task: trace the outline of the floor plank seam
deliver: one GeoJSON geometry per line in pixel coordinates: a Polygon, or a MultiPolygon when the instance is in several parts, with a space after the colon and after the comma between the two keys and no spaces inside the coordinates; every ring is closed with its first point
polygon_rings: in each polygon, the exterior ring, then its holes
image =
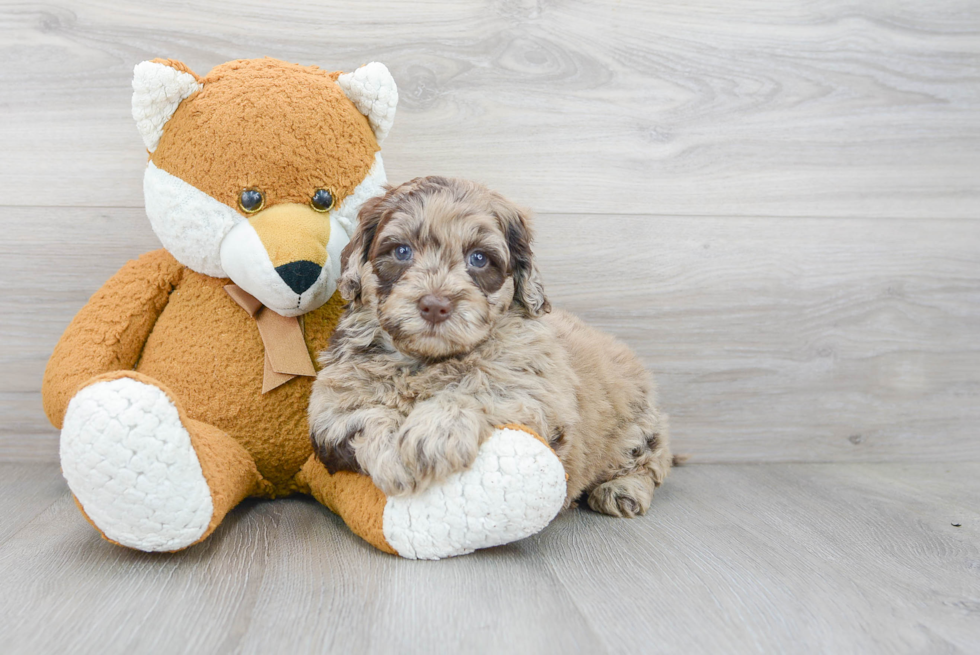
{"type": "Polygon", "coordinates": [[[29,528],[39,519],[56,505],[62,501],[66,497],[71,497],[71,492],[66,490],[63,494],[44,506],[35,513],[34,517],[27,521],[18,529],[0,541],[0,550],[13,539],[17,537],[23,532],[29,528]]]}
{"type": "MultiPolygon", "coordinates": [[[[570,602],[577,612],[582,623],[587,627],[589,632],[605,649],[605,655],[611,655],[613,651],[611,645],[602,637],[590,619],[588,614],[580,605],[576,600],[575,593],[568,586],[561,575],[559,575],[551,558],[543,558],[547,565],[549,574],[554,581],[564,590],[570,602]]],[[[592,511],[580,508],[571,511],[592,511]]]]}

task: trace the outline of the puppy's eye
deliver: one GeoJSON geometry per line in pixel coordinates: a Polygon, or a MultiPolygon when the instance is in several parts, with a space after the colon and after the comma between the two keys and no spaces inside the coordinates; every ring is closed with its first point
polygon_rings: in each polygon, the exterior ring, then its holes
{"type": "Polygon", "coordinates": [[[330,210],[334,207],[335,200],[333,195],[328,189],[318,189],[311,198],[311,206],[315,211],[322,212],[326,212],[330,210]]]}
{"type": "Polygon", "coordinates": [[[263,193],[255,189],[246,189],[241,192],[239,199],[239,205],[242,210],[247,213],[253,213],[257,212],[263,208],[265,199],[263,193]]]}
{"type": "Polygon", "coordinates": [[[393,251],[396,259],[400,261],[407,261],[411,259],[413,255],[413,252],[410,246],[404,245],[400,245],[393,251]]]}
{"type": "Polygon", "coordinates": [[[467,259],[468,266],[475,268],[483,268],[490,261],[486,254],[482,251],[477,250],[470,253],[467,259]]]}

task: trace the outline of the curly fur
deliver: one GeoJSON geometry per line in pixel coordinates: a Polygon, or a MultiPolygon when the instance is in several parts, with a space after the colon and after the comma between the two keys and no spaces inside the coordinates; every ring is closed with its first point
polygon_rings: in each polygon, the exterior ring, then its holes
{"type": "Polygon", "coordinates": [[[666,418],[655,406],[653,380],[628,347],[562,311],[551,312],[531,250],[532,236],[528,214],[489,189],[472,182],[436,177],[414,179],[365,204],[353,239],[345,250],[340,289],[350,304],[320,361],[322,368],[312,390],[310,405],[311,438],[319,458],[331,470],[366,471],[386,494],[397,495],[421,490],[472,463],[481,444],[498,424],[521,423],[546,436],[568,472],[567,508],[586,492],[591,508],[615,516],[643,515],[671,465],[666,418]],[[446,321],[430,325],[420,314],[419,303],[426,294],[437,294],[452,301],[452,313],[446,321]],[[468,255],[479,249],[489,261],[478,269],[468,263],[468,255]],[[409,245],[412,259],[400,262],[394,250],[409,245]]]}

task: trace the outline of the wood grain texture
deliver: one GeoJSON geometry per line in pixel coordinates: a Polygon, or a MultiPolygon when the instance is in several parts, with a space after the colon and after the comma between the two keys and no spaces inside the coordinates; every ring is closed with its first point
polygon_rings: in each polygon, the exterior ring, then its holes
{"type": "Polygon", "coordinates": [[[658,378],[677,450],[693,453],[699,461],[809,461],[980,460],[974,426],[980,423],[980,231],[971,221],[702,218],[634,216],[544,216],[539,222],[539,249],[551,300],[631,344],[658,378]]]}
{"type": "Polygon", "coordinates": [[[322,3],[212,0],[174,4],[58,0],[0,4],[0,506],[0,651],[14,653],[72,652],[603,653],[976,653],[980,646],[980,290],[980,7],[973,0],[762,2],[541,1],[322,3]],[[144,152],[129,112],[133,65],[157,56],[180,58],[200,73],[228,59],[265,56],[347,70],[375,59],[391,68],[403,100],[384,154],[391,181],[438,172],[483,181],[538,212],[538,254],[552,301],[630,343],[658,378],[676,446],[703,464],[676,469],[646,517],[628,522],[577,510],[564,514],[537,537],[438,564],[405,561],[379,553],[352,535],[338,518],[308,498],[244,503],[207,542],[177,555],[137,554],[102,541],[74,507],[57,467],[57,436],[42,414],[39,392],[44,363],[74,312],[127,260],[158,246],[141,207],[144,152]]]}
{"type": "Polygon", "coordinates": [[[977,482],[978,465],[781,465],[750,467],[722,465],[677,470],[651,524],[642,528],[582,513],[570,528],[545,532],[536,548],[550,551],[549,564],[574,597],[590,608],[590,626],[600,626],[610,652],[637,652],[640,643],[658,645],[651,652],[745,652],[848,653],[973,652],[980,643],[977,599],[980,586],[975,525],[980,489],[977,482]],[[615,602],[591,603],[609,591],[615,589],[615,602]],[[647,606],[642,619],[621,608],[647,606]],[[604,539],[594,538],[600,528],[604,539]]]}
{"type": "Polygon", "coordinates": [[[34,464],[27,466],[15,463],[0,462],[0,540],[0,545],[31,521],[39,514],[65,496],[65,484],[61,476],[60,467],[56,464],[34,464]]]}
{"type": "Polygon", "coordinates": [[[421,174],[446,173],[479,179],[546,212],[624,212],[648,214],[977,218],[980,205],[980,37],[980,5],[970,0],[944,0],[926,5],[895,0],[859,6],[844,0],[781,3],[704,0],[696,3],[623,0],[613,3],[516,1],[407,3],[230,2],[222,0],[162,6],[151,3],[59,0],[41,5],[5,4],[0,9],[4,67],[0,65],[0,203],[32,206],[140,206],[143,150],[130,115],[130,81],[134,63],[156,57],[179,57],[200,73],[233,58],[267,56],[345,70],[375,59],[389,64],[403,97],[394,131],[384,147],[392,180],[421,174]]]}
{"type": "MultiPolygon", "coordinates": [[[[740,653],[765,652],[904,653],[972,653],[980,641],[980,473],[976,464],[696,465],[675,470],[645,518],[616,520],[584,510],[568,511],[535,538],[443,562],[409,562],[377,552],[356,538],[329,511],[306,499],[246,503],[206,543],[174,556],[136,553],[103,542],[81,517],[66,493],[0,543],[0,632],[7,652],[206,653],[328,652],[417,653],[740,653]]],[[[60,479],[54,467],[22,464],[23,488],[36,490],[60,479]]],[[[3,524],[10,516],[10,505],[0,507],[3,524]]]]}
{"type": "MultiPolygon", "coordinates": [[[[980,234],[976,222],[956,220],[782,219],[541,214],[537,218],[539,259],[551,301],[631,344],[658,378],[676,449],[696,455],[697,461],[980,461],[980,442],[974,437],[980,416],[980,234]]],[[[66,324],[92,293],[128,259],[158,246],[141,209],[0,208],[0,227],[8,237],[0,246],[0,321],[4,335],[0,347],[0,429],[0,458],[54,461],[57,436],[41,412],[39,389],[45,362],[66,324]]]]}

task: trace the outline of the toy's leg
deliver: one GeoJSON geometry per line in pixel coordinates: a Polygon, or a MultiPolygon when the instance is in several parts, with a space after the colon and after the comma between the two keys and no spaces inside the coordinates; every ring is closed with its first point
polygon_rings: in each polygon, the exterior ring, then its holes
{"type": "Polygon", "coordinates": [[[249,454],[237,442],[215,427],[187,418],[166,389],[148,377],[130,371],[100,376],[79,391],[69,403],[62,430],[60,450],[63,473],[83,513],[108,541],[144,551],[177,551],[206,538],[233,507],[264,484],[249,454]]]}
{"type": "Polygon", "coordinates": [[[469,553],[477,549],[509,543],[531,535],[543,529],[561,509],[566,496],[566,476],[560,460],[546,443],[525,427],[506,426],[498,430],[482,445],[476,460],[470,468],[416,495],[387,497],[365,476],[342,471],[331,476],[315,457],[311,457],[300,472],[300,484],[308,486],[312,495],[344,519],[351,530],[379,549],[411,559],[436,559],[469,553]]]}

